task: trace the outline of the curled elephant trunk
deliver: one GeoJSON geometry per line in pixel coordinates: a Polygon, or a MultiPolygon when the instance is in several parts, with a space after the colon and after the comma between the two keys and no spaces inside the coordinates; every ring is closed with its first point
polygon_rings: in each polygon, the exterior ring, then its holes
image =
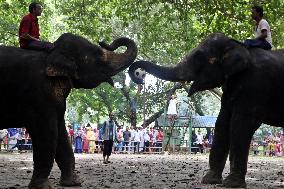
{"type": "Polygon", "coordinates": [[[112,76],[116,75],[116,74],[130,66],[133,63],[137,56],[138,50],[136,45],[134,41],[130,39],[125,37],[122,37],[115,40],[109,45],[104,42],[99,43],[102,48],[103,48],[103,61],[111,63],[108,65],[111,69],[109,73],[111,77],[112,76]],[[112,52],[121,46],[126,46],[127,50],[123,53],[118,53],[112,52]]]}

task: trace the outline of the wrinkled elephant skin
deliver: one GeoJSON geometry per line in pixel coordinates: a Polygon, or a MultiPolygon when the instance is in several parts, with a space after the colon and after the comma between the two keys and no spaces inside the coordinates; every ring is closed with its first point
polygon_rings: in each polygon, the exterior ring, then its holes
{"type": "Polygon", "coordinates": [[[94,88],[103,82],[107,82],[113,85],[111,77],[128,67],[135,59],[137,55],[137,48],[135,43],[131,40],[127,38],[118,38],[109,45],[104,42],[102,47],[93,44],[84,38],[68,33],[60,36],[55,43],[55,47],[52,52],[48,53],[41,51],[26,50],[14,47],[0,46],[0,73],[1,77],[0,84],[0,108],[1,106],[0,119],[1,122],[0,129],[20,127],[26,127],[31,137],[33,145],[33,153],[34,169],[32,178],[28,188],[52,188],[48,178],[55,159],[61,171],[61,177],[60,184],[63,186],[80,186],[81,183],[74,171],[75,167],[75,160],[65,126],[64,116],[66,108],[66,99],[69,93],[72,88],[83,88],[90,89],[94,88]],[[112,51],[121,46],[127,46],[126,52],[119,54],[112,51]]]}
{"type": "Polygon", "coordinates": [[[129,69],[130,76],[134,82],[139,83],[144,82],[134,77],[134,71],[138,68],[143,68],[149,73],[161,79],[172,81],[182,81],[192,82],[191,86],[188,92],[190,96],[196,92],[215,88],[216,87],[222,87],[223,93],[221,100],[221,108],[215,126],[215,133],[212,147],[210,152],[209,163],[210,169],[201,182],[209,184],[223,183],[224,187],[246,187],[245,177],[247,170],[247,164],[250,144],[253,134],[260,126],[263,123],[276,126],[284,126],[284,49],[268,51],[258,48],[248,48],[243,44],[220,33],[215,33],[208,36],[198,47],[193,50],[179,63],[174,67],[165,67],[157,65],[147,61],[138,61],[131,65],[129,69]],[[228,155],[230,162],[230,174],[222,181],[222,174],[228,155]]]}

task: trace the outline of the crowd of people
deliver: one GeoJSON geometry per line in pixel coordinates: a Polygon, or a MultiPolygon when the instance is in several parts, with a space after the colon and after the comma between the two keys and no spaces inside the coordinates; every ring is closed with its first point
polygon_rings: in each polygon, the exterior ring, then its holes
{"type": "Polygon", "coordinates": [[[283,134],[281,132],[277,132],[275,135],[271,132],[268,132],[268,135],[264,137],[264,140],[259,140],[253,139],[251,142],[251,149],[254,155],[259,155],[259,154],[263,155],[268,156],[283,156],[284,138],[283,134]],[[262,151],[262,154],[261,153],[262,151]]]}
{"type": "MultiPolygon", "coordinates": [[[[152,152],[158,152],[162,151],[162,145],[164,136],[162,128],[157,129],[150,127],[144,129],[141,127],[137,127],[135,130],[133,126],[129,128],[128,126],[124,128],[120,127],[117,127],[115,133],[115,138],[114,142],[113,147],[115,153],[129,153],[152,152]]],[[[103,132],[103,127],[98,128],[94,127],[94,129],[89,123],[85,126],[78,127],[75,132],[73,128],[70,124],[67,128],[70,140],[73,147],[75,153],[95,153],[103,151],[103,143],[104,139],[103,132]]]]}
{"type": "Polygon", "coordinates": [[[14,150],[18,150],[20,151],[31,150],[32,148],[32,142],[28,132],[27,132],[25,128],[8,128],[10,129],[6,129],[0,130],[0,151],[3,150],[1,149],[10,151],[14,150]]]}
{"type": "MultiPolygon", "coordinates": [[[[135,130],[133,127],[117,127],[114,138],[114,143],[112,148],[112,152],[117,153],[150,153],[161,152],[164,138],[164,134],[161,128],[157,129],[152,127],[143,128],[138,126],[135,130]]],[[[104,146],[103,127],[97,128],[87,124],[86,126],[78,127],[75,132],[71,125],[67,125],[67,132],[75,153],[102,153],[104,146]]],[[[0,130],[0,151],[3,150],[11,151],[16,150],[21,151],[32,150],[32,142],[30,137],[25,128],[10,128],[6,129],[0,130]]],[[[268,133],[263,140],[259,140],[253,139],[251,142],[251,151],[254,155],[277,156],[283,156],[284,142],[284,134],[277,132],[276,134],[268,133]]],[[[203,153],[210,150],[213,141],[214,129],[213,129],[205,134],[200,130],[192,130],[191,145],[191,151],[194,153],[203,153]]]]}
{"type": "Polygon", "coordinates": [[[199,152],[201,153],[209,151],[209,150],[211,147],[213,140],[214,133],[214,129],[213,129],[209,131],[205,134],[202,133],[200,129],[197,132],[197,134],[195,130],[192,131],[191,142],[191,151],[195,153],[199,152]]]}

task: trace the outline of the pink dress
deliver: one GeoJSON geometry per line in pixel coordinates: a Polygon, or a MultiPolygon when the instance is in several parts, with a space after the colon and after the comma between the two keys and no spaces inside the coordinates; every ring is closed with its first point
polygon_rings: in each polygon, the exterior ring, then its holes
{"type": "Polygon", "coordinates": [[[89,140],[87,138],[86,134],[84,134],[83,139],[83,151],[84,153],[88,153],[89,151],[89,140]]]}

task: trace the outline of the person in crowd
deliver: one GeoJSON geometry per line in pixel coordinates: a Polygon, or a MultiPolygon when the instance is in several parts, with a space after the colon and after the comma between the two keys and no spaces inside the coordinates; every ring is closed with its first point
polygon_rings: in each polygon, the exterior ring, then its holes
{"type": "Polygon", "coordinates": [[[252,7],[252,11],[251,13],[252,19],[256,21],[255,34],[255,39],[249,39],[245,40],[244,44],[250,47],[258,47],[266,50],[270,50],[272,47],[272,40],[270,27],[267,21],[268,20],[263,19],[263,9],[259,6],[254,6],[252,7]]]}
{"type": "Polygon", "coordinates": [[[81,128],[80,127],[76,130],[78,131],[75,133],[75,148],[74,152],[77,153],[81,153],[83,152],[82,147],[83,149],[83,136],[84,134],[81,128]]]}
{"type": "Polygon", "coordinates": [[[14,148],[13,148],[17,143],[17,139],[19,134],[18,131],[18,129],[16,128],[9,128],[8,131],[8,136],[9,140],[8,145],[8,150],[10,151],[13,149],[11,148],[16,149],[14,148]]]}
{"type": "Polygon", "coordinates": [[[140,137],[139,130],[137,126],[133,134],[134,139],[133,137],[134,155],[136,153],[136,149],[139,154],[140,137]]]}
{"type": "Polygon", "coordinates": [[[214,133],[214,129],[212,129],[208,135],[208,139],[209,147],[211,147],[213,142],[214,133]]]}
{"type": "Polygon", "coordinates": [[[149,151],[152,152],[153,150],[154,145],[155,147],[154,139],[155,141],[154,132],[154,131],[152,127],[150,127],[149,136],[150,140],[149,147],[149,151]]]}
{"type": "Polygon", "coordinates": [[[87,132],[90,127],[90,125],[86,125],[88,126],[84,128],[83,133],[84,133],[83,136],[83,153],[88,153],[89,151],[89,141],[87,137],[87,132]]]}
{"type": "Polygon", "coordinates": [[[9,129],[9,150],[11,151],[13,150],[17,150],[22,151],[23,149],[23,143],[22,139],[23,139],[22,137],[23,133],[21,128],[13,128],[9,129]]]}
{"type": "Polygon", "coordinates": [[[143,128],[144,127],[140,126],[138,131],[139,139],[140,139],[139,142],[138,152],[139,152],[143,151],[144,147],[144,133],[145,133],[143,128]]]}
{"type": "Polygon", "coordinates": [[[21,20],[18,33],[19,37],[20,48],[26,49],[39,50],[51,51],[54,47],[53,43],[48,42],[40,40],[40,31],[38,21],[38,16],[41,16],[42,11],[42,7],[40,3],[32,2],[29,6],[29,14],[25,15],[21,20]]]}
{"type": "Polygon", "coordinates": [[[207,151],[210,150],[210,146],[208,138],[205,138],[203,141],[202,147],[205,151],[205,153],[209,152],[207,151]]]}
{"type": "Polygon", "coordinates": [[[278,157],[283,155],[282,153],[283,149],[282,151],[282,145],[279,139],[278,142],[276,139],[275,144],[276,142],[275,149],[275,155],[278,156],[278,157]]]}
{"type": "Polygon", "coordinates": [[[191,151],[196,154],[198,150],[196,149],[197,143],[196,145],[197,138],[197,134],[196,136],[195,130],[192,130],[191,141],[191,147],[193,147],[191,151]]]}
{"type": "MultiPolygon", "coordinates": [[[[280,137],[280,142],[282,146],[281,145],[282,152],[284,148],[283,144],[284,146],[284,135],[283,130],[280,134],[279,139],[280,137]]],[[[284,154],[283,153],[283,155],[284,155],[284,154]]]]}
{"type": "Polygon", "coordinates": [[[22,134],[23,142],[21,143],[26,144],[24,146],[24,150],[32,150],[32,142],[28,132],[26,129],[27,128],[22,128],[23,130],[23,136],[22,134]]]}
{"type": "Polygon", "coordinates": [[[113,144],[116,139],[117,141],[116,134],[116,125],[114,121],[114,115],[111,111],[109,114],[109,120],[105,121],[102,128],[103,144],[104,144],[103,151],[103,163],[106,164],[110,163],[109,158],[111,155],[113,144]]]}
{"type": "Polygon", "coordinates": [[[116,131],[117,139],[117,143],[115,149],[116,152],[121,152],[122,150],[123,145],[124,141],[123,134],[123,130],[119,128],[117,128],[117,133],[116,131]]]}
{"type": "Polygon", "coordinates": [[[89,140],[89,147],[88,152],[90,153],[94,153],[96,148],[95,138],[96,140],[94,131],[91,126],[90,128],[89,126],[87,133],[86,137],[87,137],[88,142],[89,140]]]}
{"type": "Polygon", "coordinates": [[[87,130],[85,126],[83,124],[82,129],[82,130],[85,134],[87,130]]]}
{"type": "Polygon", "coordinates": [[[203,153],[203,143],[204,137],[202,133],[201,134],[201,130],[198,130],[198,133],[196,134],[197,138],[196,139],[196,143],[199,148],[199,152],[202,153],[203,153]]]}
{"type": "Polygon", "coordinates": [[[153,141],[154,149],[151,150],[155,152],[157,151],[157,147],[161,146],[159,145],[157,140],[158,130],[154,128],[153,129],[153,141]]]}
{"type": "Polygon", "coordinates": [[[18,149],[20,151],[24,150],[24,145],[23,145],[24,143],[23,138],[25,135],[25,129],[21,128],[18,128],[20,129],[16,129],[18,130],[17,141],[16,145],[11,148],[11,150],[16,149],[18,149]]]}
{"type": "Polygon", "coordinates": [[[131,134],[130,141],[130,147],[131,145],[130,151],[133,152],[134,152],[134,140],[136,131],[135,130],[133,126],[131,126],[130,131],[130,136],[131,134]]]}
{"type": "Polygon", "coordinates": [[[157,143],[156,147],[158,147],[157,150],[157,151],[161,151],[162,149],[163,140],[164,136],[163,130],[164,129],[160,128],[157,134],[157,143]]]}
{"type": "Polygon", "coordinates": [[[149,133],[150,133],[148,129],[144,134],[143,138],[144,136],[144,147],[143,152],[149,152],[150,140],[150,138],[149,133]]]}
{"type": "MultiPolygon", "coordinates": [[[[194,143],[196,143],[197,139],[197,134],[196,136],[195,130],[192,130],[192,134],[191,139],[192,137],[191,142],[194,143]]],[[[193,145],[194,144],[192,144],[192,145],[193,145]]]]}
{"type": "Polygon", "coordinates": [[[265,156],[268,156],[269,154],[269,141],[266,136],[262,142],[264,153],[265,156]]]}
{"type": "Polygon", "coordinates": [[[70,140],[71,145],[73,145],[74,141],[74,131],[72,127],[72,125],[68,125],[68,133],[70,140]]]}
{"type": "Polygon", "coordinates": [[[8,150],[9,146],[9,132],[7,129],[8,134],[3,138],[3,145],[4,149],[8,150]]]}
{"type": "MultiPolygon", "coordinates": [[[[2,149],[2,143],[5,144],[5,136],[6,138],[8,133],[7,129],[2,129],[4,130],[0,130],[0,152],[2,149]]],[[[5,147],[4,148],[5,150],[5,147]]]]}
{"type": "Polygon", "coordinates": [[[276,145],[275,142],[272,140],[271,140],[268,142],[269,156],[275,156],[275,151],[276,147],[275,149],[276,145]]]}
{"type": "Polygon", "coordinates": [[[131,139],[131,132],[129,131],[129,127],[126,127],[126,129],[123,133],[124,142],[123,147],[123,149],[121,150],[126,151],[128,152],[129,150],[129,146],[128,148],[129,144],[129,143],[131,139]]]}
{"type": "Polygon", "coordinates": [[[96,147],[95,145],[95,151],[98,152],[99,152],[101,148],[100,149],[99,140],[99,130],[96,128],[94,128],[95,143],[96,147]]]}
{"type": "Polygon", "coordinates": [[[258,144],[256,141],[252,140],[251,143],[251,147],[253,151],[254,156],[255,155],[258,155],[259,151],[258,150],[259,145],[258,144]]]}
{"type": "Polygon", "coordinates": [[[270,141],[274,140],[274,136],[271,131],[268,131],[268,133],[266,137],[266,140],[270,141]]]}
{"type": "Polygon", "coordinates": [[[274,138],[274,140],[278,142],[279,140],[280,142],[281,134],[280,132],[279,132],[277,132],[274,138]]]}

